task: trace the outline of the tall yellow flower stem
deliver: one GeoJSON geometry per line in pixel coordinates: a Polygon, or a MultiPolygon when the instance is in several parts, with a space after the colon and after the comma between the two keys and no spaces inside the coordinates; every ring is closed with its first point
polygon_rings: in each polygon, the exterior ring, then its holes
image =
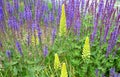
{"type": "Polygon", "coordinates": [[[83,49],[82,56],[83,60],[90,59],[90,48],[89,37],[86,37],[85,43],[83,49]]]}
{"type": "Polygon", "coordinates": [[[65,5],[63,3],[62,8],[60,21],[59,34],[61,36],[65,35],[66,33],[66,18],[65,9],[65,5]]]}
{"type": "Polygon", "coordinates": [[[60,67],[60,63],[59,58],[57,52],[55,55],[54,66],[55,71],[56,70],[60,67]]]}
{"type": "Polygon", "coordinates": [[[66,66],[65,62],[64,64],[63,62],[61,72],[61,76],[59,77],[68,77],[66,66]]]}

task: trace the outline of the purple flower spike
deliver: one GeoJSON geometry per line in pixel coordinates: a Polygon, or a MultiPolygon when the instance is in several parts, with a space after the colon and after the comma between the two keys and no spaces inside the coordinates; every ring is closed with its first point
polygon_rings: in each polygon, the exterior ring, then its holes
{"type": "Polygon", "coordinates": [[[48,27],[48,18],[49,17],[45,16],[44,21],[45,26],[48,27]]]}
{"type": "Polygon", "coordinates": [[[32,13],[31,9],[27,6],[26,5],[24,12],[24,16],[27,21],[28,21],[32,20],[32,13]]]}
{"type": "Polygon", "coordinates": [[[104,4],[104,2],[105,1],[101,0],[100,1],[98,12],[100,14],[100,18],[101,17],[104,4]]]}
{"type": "Polygon", "coordinates": [[[117,73],[116,74],[115,72],[114,77],[119,77],[117,73]]]}
{"type": "Polygon", "coordinates": [[[7,56],[9,60],[11,56],[11,51],[9,50],[6,51],[6,56],[7,56]]]}
{"type": "Polygon", "coordinates": [[[14,12],[14,7],[10,4],[11,3],[7,1],[6,4],[6,8],[9,15],[10,16],[12,16],[14,12]]]}
{"type": "Polygon", "coordinates": [[[21,46],[19,42],[17,40],[16,43],[16,47],[18,50],[21,56],[23,56],[23,54],[21,46]]]}
{"type": "Polygon", "coordinates": [[[2,42],[0,40],[0,47],[2,47],[2,42]]]}
{"type": "Polygon", "coordinates": [[[120,77],[120,73],[118,73],[118,77],[120,77]]]}
{"type": "Polygon", "coordinates": [[[100,77],[98,75],[99,70],[97,68],[95,72],[96,73],[96,77],[100,77]]]}
{"type": "Polygon", "coordinates": [[[104,34],[104,42],[106,42],[106,39],[110,28],[111,24],[107,24],[105,27],[104,34]]]}
{"type": "Polygon", "coordinates": [[[0,6],[3,6],[4,2],[3,0],[0,0],[0,6]]]}
{"type": "Polygon", "coordinates": [[[81,25],[79,17],[78,17],[75,24],[74,29],[74,31],[77,35],[78,37],[80,34],[80,27],[81,25]]]}
{"type": "Polygon", "coordinates": [[[81,5],[82,10],[84,10],[85,0],[82,0],[81,5]]]}
{"type": "Polygon", "coordinates": [[[56,35],[56,28],[53,28],[52,33],[52,43],[53,45],[56,35]]]}
{"type": "Polygon", "coordinates": [[[23,15],[24,13],[23,12],[19,12],[19,24],[20,26],[23,25],[24,21],[24,16],[23,15]]]}
{"type": "Polygon", "coordinates": [[[54,21],[54,16],[53,12],[50,12],[49,15],[49,21],[52,22],[54,21]]]}
{"type": "Polygon", "coordinates": [[[19,0],[13,0],[14,6],[15,11],[16,9],[16,13],[18,13],[19,9],[18,11],[19,7],[19,0]]]}
{"type": "Polygon", "coordinates": [[[46,46],[44,46],[43,53],[45,58],[47,56],[48,52],[48,47],[46,46]]]}
{"type": "Polygon", "coordinates": [[[1,22],[4,18],[3,8],[0,6],[0,20],[1,22]]]}
{"type": "Polygon", "coordinates": [[[106,56],[107,58],[116,44],[118,37],[118,26],[113,30],[115,31],[111,32],[111,34],[110,38],[108,42],[107,53],[106,51],[106,56]]]}
{"type": "Polygon", "coordinates": [[[42,33],[41,29],[39,25],[38,24],[36,28],[38,33],[39,43],[41,41],[41,37],[42,33]]]}
{"type": "Polygon", "coordinates": [[[111,68],[110,71],[110,76],[108,77],[114,77],[115,72],[115,68],[111,68]]]}
{"type": "Polygon", "coordinates": [[[98,14],[99,16],[98,12],[96,16],[95,14],[94,21],[94,29],[92,34],[91,35],[91,40],[93,43],[97,32],[98,22],[98,14]]]}
{"type": "Polygon", "coordinates": [[[19,25],[16,17],[14,16],[13,16],[9,18],[8,21],[8,26],[12,29],[18,31],[19,29],[19,25]]]}

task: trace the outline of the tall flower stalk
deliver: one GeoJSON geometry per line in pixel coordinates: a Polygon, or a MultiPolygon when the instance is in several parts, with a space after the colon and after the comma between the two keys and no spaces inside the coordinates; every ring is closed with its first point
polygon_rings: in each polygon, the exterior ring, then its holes
{"type": "Polygon", "coordinates": [[[83,48],[82,57],[85,62],[87,60],[90,59],[90,48],[89,37],[86,37],[85,43],[83,48]]]}
{"type": "Polygon", "coordinates": [[[55,54],[54,65],[54,69],[57,70],[58,70],[59,66],[60,68],[60,63],[59,58],[57,53],[55,54]]]}
{"type": "Polygon", "coordinates": [[[60,24],[59,31],[59,35],[62,36],[66,34],[66,18],[65,9],[65,5],[63,3],[62,8],[61,15],[60,24]]]}
{"type": "Polygon", "coordinates": [[[16,43],[16,48],[18,49],[18,53],[19,52],[22,57],[23,55],[23,54],[21,46],[19,42],[17,40],[16,43]]]}
{"type": "Polygon", "coordinates": [[[66,68],[66,64],[64,63],[63,62],[61,70],[61,74],[60,77],[68,77],[67,69],[66,68]]]}

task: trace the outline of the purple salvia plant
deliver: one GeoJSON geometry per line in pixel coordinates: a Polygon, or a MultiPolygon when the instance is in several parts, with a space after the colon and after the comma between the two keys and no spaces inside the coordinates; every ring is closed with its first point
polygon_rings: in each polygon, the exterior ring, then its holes
{"type": "Polygon", "coordinates": [[[8,0],[6,3],[6,7],[8,15],[11,16],[12,16],[14,12],[14,8],[10,3],[8,0]]]}
{"type": "Polygon", "coordinates": [[[27,5],[27,0],[22,0],[24,1],[24,5],[25,7],[29,5],[27,5]]]}
{"type": "Polygon", "coordinates": [[[70,6],[68,7],[69,9],[69,16],[70,28],[72,27],[74,18],[74,0],[70,0],[70,6]]]}
{"type": "Polygon", "coordinates": [[[119,13],[116,20],[116,26],[119,26],[120,22],[120,13],[119,13]]]}
{"type": "Polygon", "coordinates": [[[52,8],[54,14],[56,7],[56,5],[55,0],[51,0],[52,4],[52,8]]]}
{"type": "Polygon", "coordinates": [[[99,70],[97,68],[95,71],[96,77],[99,77],[99,74],[98,76],[99,70]]]}
{"type": "Polygon", "coordinates": [[[87,11],[89,7],[89,4],[90,0],[87,0],[86,3],[84,15],[85,16],[87,11]]]}
{"type": "Polygon", "coordinates": [[[54,20],[54,16],[53,12],[49,12],[49,21],[52,23],[54,20]]]}
{"type": "Polygon", "coordinates": [[[18,14],[19,8],[19,0],[13,0],[14,8],[14,9],[16,13],[17,14],[18,14]]]}
{"type": "Polygon", "coordinates": [[[93,0],[92,1],[92,3],[90,5],[89,10],[93,15],[96,14],[96,2],[93,0]]]}
{"type": "Polygon", "coordinates": [[[5,32],[4,23],[4,14],[2,6],[0,6],[0,30],[2,30],[2,32],[5,32]]]}
{"type": "Polygon", "coordinates": [[[56,20],[56,24],[59,25],[60,21],[61,10],[61,6],[59,1],[59,5],[57,11],[58,9],[56,20]]]}
{"type": "Polygon", "coordinates": [[[0,22],[4,20],[4,14],[2,6],[0,6],[0,22]]]}
{"type": "Polygon", "coordinates": [[[75,22],[74,31],[77,35],[78,37],[80,34],[80,25],[81,27],[80,18],[78,16],[75,22]]]}
{"type": "Polygon", "coordinates": [[[111,8],[115,8],[114,7],[116,0],[110,0],[110,4],[111,8]]]}
{"type": "Polygon", "coordinates": [[[80,34],[80,28],[81,24],[80,17],[80,12],[79,8],[80,6],[80,2],[78,1],[76,1],[76,5],[75,14],[75,18],[74,25],[75,23],[74,28],[75,35],[76,33],[78,37],[80,34]]]}
{"type": "Polygon", "coordinates": [[[4,5],[4,0],[0,0],[0,6],[3,7],[4,5]]]}
{"type": "Polygon", "coordinates": [[[66,18],[67,29],[70,29],[70,13],[69,9],[71,9],[69,7],[71,6],[69,2],[68,5],[66,3],[65,6],[66,18]]]}
{"type": "Polygon", "coordinates": [[[48,54],[48,47],[45,45],[43,49],[43,54],[45,58],[48,54]]]}
{"type": "Polygon", "coordinates": [[[114,77],[115,72],[115,68],[111,68],[110,70],[110,74],[109,77],[114,77]]]}
{"type": "Polygon", "coordinates": [[[108,34],[110,28],[112,24],[108,18],[105,26],[104,35],[104,42],[106,42],[106,38],[108,34]]]}
{"type": "Polygon", "coordinates": [[[118,77],[120,77],[120,73],[118,73],[118,77]]]}
{"type": "Polygon", "coordinates": [[[22,57],[23,55],[23,54],[21,46],[19,42],[20,41],[16,41],[16,47],[19,52],[22,57]]]}
{"type": "Polygon", "coordinates": [[[44,20],[44,24],[47,28],[48,26],[48,18],[49,17],[45,16],[44,20]]]}
{"type": "Polygon", "coordinates": [[[24,22],[24,18],[23,14],[25,14],[23,12],[19,12],[19,25],[22,26],[24,22]]]}
{"type": "Polygon", "coordinates": [[[56,28],[54,27],[52,31],[52,43],[53,45],[56,35],[56,28]]]}
{"type": "Polygon", "coordinates": [[[114,30],[111,34],[110,38],[108,42],[107,52],[106,53],[106,57],[108,57],[108,56],[116,44],[118,37],[120,29],[120,27],[118,23],[120,18],[120,14],[118,14],[118,15],[115,28],[114,30]]]}
{"type": "Polygon", "coordinates": [[[35,28],[36,30],[37,24],[35,20],[32,24],[32,32],[34,35],[35,28]]]}
{"type": "MultiPolygon", "coordinates": [[[[31,0],[31,2],[34,6],[35,4],[35,0],[31,0]]],[[[41,3],[41,0],[38,0],[38,2],[40,1],[41,3]]],[[[36,0],[36,1],[37,1],[37,0],[36,0]]]]}
{"type": "Polygon", "coordinates": [[[81,3],[81,11],[83,12],[85,4],[85,0],[82,0],[81,3]]]}
{"type": "Polygon", "coordinates": [[[15,30],[18,31],[19,29],[19,25],[16,17],[14,16],[10,16],[12,17],[9,17],[8,21],[8,25],[14,32],[15,30]]]}
{"type": "Polygon", "coordinates": [[[98,11],[98,12],[100,16],[101,19],[102,12],[104,7],[104,1],[102,0],[100,0],[98,11]]]}
{"type": "Polygon", "coordinates": [[[41,37],[42,33],[41,29],[39,25],[37,25],[37,28],[36,26],[38,34],[39,42],[41,42],[41,37]]]}
{"type": "Polygon", "coordinates": [[[111,32],[110,40],[109,38],[108,45],[106,55],[107,58],[116,44],[118,37],[118,26],[116,27],[115,28],[113,32],[111,32]]]}
{"type": "Polygon", "coordinates": [[[113,77],[119,77],[117,73],[116,74],[115,72],[113,77]]]}
{"type": "Polygon", "coordinates": [[[95,38],[97,32],[98,22],[98,12],[96,16],[95,14],[94,21],[94,29],[92,34],[91,35],[91,41],[94,42],[94,38],[95,38]]]}
{"type": "Polygon", "coordinates": [[[2,42],[0,40],[0,47],[2,47],[2,42]]]}
{"type": "Polygon", "coordinates": [[[38,22],[40,22],[41,14],[41,5],[40,7],[41,3],[41,0],[36,0],[35,7],[35,20],[38,22]]]}
{"type": "Polygon", "coordinates": [[[10,61],[11,54],[11,51],[10,50],[6,50],[6,55],[10,61]]]}
{"type": "Polygon", "coordinates": [[[41,14],[43,20],[44,14],[45,4],[42,4],[41,7],[41,14]]]}
{"type": "Polygon", "coordinates": [[[24,16],[26,20],[27,21],[31,21],[32,19],[32,12],[28,6],[26,6],[24,10],[24,16]]]}
{"type": "Polygon", "coordinates": [[[28,5],[30,9],[31,11],[32,9],[32,5],[34,5],[31,0],[28,1],[28,5]]]}

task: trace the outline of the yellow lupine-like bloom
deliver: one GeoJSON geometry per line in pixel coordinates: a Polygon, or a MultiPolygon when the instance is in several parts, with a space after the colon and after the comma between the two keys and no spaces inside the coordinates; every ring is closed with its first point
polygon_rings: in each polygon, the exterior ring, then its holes
{"type": "Polygon", "coordinates": [[[61,76],[59,77],[68,77],[66,66],[65,62],[64,64],[63,62],[61,72],[61,76]]]}
{"type": "Polygon", "coordinates": [[[39,45],[39,40],[36,29],[35,31],[35,37],[33,34],[31,37],[31,41],[33,45],[39,45]]]}
{"type": "Polygon", "coordinates": [[[59,34],[61,36],[66,34],[66,18],[65,11],[65,7],[63,3],[62,8],[60,21],[59,34]]]}
{"type": "Polygon", "coordinates": [[[83,60],[89,59],[90,57],[90,48],[89,37],[86,37],[85,43],[83,49],[82,56],[83,60]]]}
{"type": "Polygon", "coordinates": [[[60,63],[59,58],[57,52],[55,55],[54,66],[55,71],[56,70],[60,67],[60,63]]]}

